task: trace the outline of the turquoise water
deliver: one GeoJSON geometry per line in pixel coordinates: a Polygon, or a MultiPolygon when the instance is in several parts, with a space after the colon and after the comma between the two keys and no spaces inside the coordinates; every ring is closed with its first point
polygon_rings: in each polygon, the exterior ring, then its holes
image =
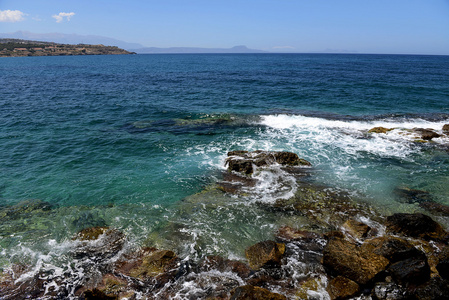
{"type": "Polygon", "coordinates": [[[428,191],[435,202],[449,205],[449,137],[443,136],[430,143],[417,143],[414,135],[406,130],[417,127],[430,128],[441,134],[443,125],[449,123],[449,56],[429,56],[265,54],[218,55],[156,55],[0,58],[0,207],[4,213],[0,229],[0,266],[6,267],[13,262],[22,261],[48,268],[62,265],[71,259],[66,254],[73,233],[90,226],[107,225],[124,230],[131,243],[176,249],[181,256],[200,257],[211,253],[244,260],[244,247],[271,237],[279,225],[308,223],[304,217],[280,217],[266,212],[253,203],[268,202],[291,195],[295,188],[294,183],[276,191],[267,187],[278,179],[261,174],[267,184],[257,186],[251,195],[243,198],[203,191],[221,179],[227,152],[235,149],[293,151],[313,164],[315,182],[358,195],[384,212],[413,211],[417,205],[399,202],[392,191],[399,186],[428,191]],[[19,204],[29,199],[45,201],[50,207],[22,212],[19,204]],[[367,130],[377,126],[399,128],[385,134],[367,134],[367,130]]]}

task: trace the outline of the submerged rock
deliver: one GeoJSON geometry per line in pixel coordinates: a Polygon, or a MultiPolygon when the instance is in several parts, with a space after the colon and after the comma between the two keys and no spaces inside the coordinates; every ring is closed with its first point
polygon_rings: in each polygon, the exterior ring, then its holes
{"type": "Polygon", "coordinates": [[[273,241],[264,241],[256,244],[246,249],[245,252],[246,257],[248,260],[250,268],[254,270],[257,270],[261,268],[268,267],[279,266],[282,258],[285,252],[285,245],[282,243],[277,243],[273,241]]]}
{"type": "Polygon", "coordinates": [[[447,232],[443,229],[441,225],[434,221],[433,219],[426,215],[418,213],[414,214],[398,213],[388,217],[387,218],[386,226],[388,231],[394,233],[417,238],[421,238],[427,240],[431,239],[436,240],[443,240],[447,237],[447,232]]]}
{"type": "Polygon", "coordinates": [[[429,202],[433,201],[431,194],[429,192],[421,190],[413,189],[406,187],[398,187],[394,189],[393,193],[399,198],[401,202],[413,204],[414,203],[418,203],[429,202]]]}
{"type": "Polygon", "coordinates": [[[449,206],[442,204],[434,202],[424,202],[419,204],[420,207],[434,214],[439,214],[445,216],[449,216],[449,206]]]}
{"type": "Polygon", "coordinates": [[[231,292],[231,300],[252,300],[250,299],[259,300],[286,300],[287,298],[283,295],[276,293],[270,292],[269,290],[262,288],[249,285],[238,287],[231,292]]]}

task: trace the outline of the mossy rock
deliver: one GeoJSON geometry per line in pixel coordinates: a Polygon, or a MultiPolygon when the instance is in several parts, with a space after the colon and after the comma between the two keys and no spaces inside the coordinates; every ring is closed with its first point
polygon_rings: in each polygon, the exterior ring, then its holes
{"type": "Polygon", "coordinates": [[[388,132],[393,130],[394,128],[377,127],[375,127],[371,129],[367,132],[372,133],[381,133],[386,134],[388,132]]]}

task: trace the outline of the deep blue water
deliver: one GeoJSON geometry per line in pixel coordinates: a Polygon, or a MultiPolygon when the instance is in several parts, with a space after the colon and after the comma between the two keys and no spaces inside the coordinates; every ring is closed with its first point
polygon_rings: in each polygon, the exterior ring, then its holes
{"type": "MultiPolygon", "coordinates": [[[[372,203],[388,211],[411,211],[417,207],[396,201],[392,193],[395,187],[402,186],[429,191],[436,202],[449,205],[449,158],[447,148],[449,137],[445,136],[425,144],[414,143],[415,137],[406,130],[416,127],[431,128],[441,134],[443,124],[449,123],[449,56],[366,55],[294,54],[190,55],[149,55],[0,58],[0,207],[6,208],[28,199],[39,199],[53,206],[48,216],[42,215],[16,219],[0,223],[0,267],[18,259],[36,261],[57,245],[64,245],[75,232],[89,225],[107,225],[123,229],[136,244],[152,243],[158,246],[179,246],[161,233],[171,233],[165,226],[175,221],[204,237],[205,242],[193,241],[207,254],[217,253],[241,258],[240,249],[272,235],[272,230],[261,230],[264,224],[273,229],[281,222],[251,207],[232,211],[234,219],[216,215],[217,211],[199,211],[181,203],[221,178],[227,150],[283,150],[296,152],[314,165],[318,182],[369,198],[372,203]],[[390,133],[366,138],[366,131],[375,126],[399,128],[390,133]]],[[[215,201],[225,206],[226,199],[211,199],[196,197],[191,203],[215,201]]],[[[261,189],[260,197],[269,202],[271,194],[261,189]]],[[[57,265],[53,256],[48,261],[57,265]]]]}

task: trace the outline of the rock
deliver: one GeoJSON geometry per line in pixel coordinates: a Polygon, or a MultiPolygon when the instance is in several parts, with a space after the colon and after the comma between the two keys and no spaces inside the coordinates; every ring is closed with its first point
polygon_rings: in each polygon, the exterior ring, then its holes
{"type": "Polygon", "coordinates": [[[430,268],[425,257],[424,259],[420,258],[410,258],[398,261],[389,266],[388,271],[396,282],[403,285],[408,284],[420,284],[424,283],[430,279],[430,268]]]}
{"type": "Polygon", "coordinates": [[[284,226],[280,228],[276,234],[276,240],[283,242],[304,241],[311,241],[323,238],[320,234],[308,231],[295,229],[291,227],[287,226],[284,226]]]}
{"type": "Polygon", "coordinates": [[[317,278],[311,277],[300,283],[300,285],[298,289],[295,294],[296,298],[294,299],[308,299],[311,297],[309,296],[310,292],[312,292],[317,293],[320,286],[319,278],[317,278]]]}
{"type": "MultiPolygon", "coordinates": [[[[110,298],[104,298],[107,299],[119,299],[128,298],[136,293],[132,289],[127,280],[112,274],[104,275],[100,284],[96,286],[94,290],[87,290],[82,294],[86,295],[86,291],[89,294],[94,292],[96,290],[97,295],[98,293],[110,298]]],[[[93,296],[88,296],[91,297],[93,296]]]]}
{"type": "Polygon", "coordinates": [[[289,152],[264,151],[258,150],[251,152],[243,151],[239,150],[237,151],[228,152],[228,157],[225,163],[228,167],[228,170],[238,172],[243,174],[248,175],[252,174],[254,170],[253,165],[258,167],[262,167],[272,165],[277,163],[284,166],[311,166],[310,162],[303,159],[299,158],[297,154],[289,152]]]}
{"type": "Polygon", "coordinates": [[[434,139],[432,138],[437,138],[441,136],[432,130],[430,129],[416,128],[412,130],[421,135],[421,139],[426,140],[428,141],[434,139]]]}
{"type": "Polygon", "coordinates": [[[369,226],[364,223],[356,221],[352,219],[351,219],[347,221],[342,225],[344,231],[349,234],[354,238],[360,240],[367,237],[368,233],[371,229],[369,226]]]}
{"type": "Polygon", "coordinates": [[[433,219],[426,215],[418,213],[414,214],[398,213],[391,216],[387,217],[386,227],[388,232],[399,234],[416,238],[421,238],[427,240],[431,239],[434,240],[443,240],[447,237],[447,232],[443,229],[441,225],[434,221],[433,219]]]}
{"type": "Polygon", "coordinates": [[[249,285],[245,285],[247,286],[242,286],[238,287],[231,292],[231,300],[286,300],[287,298],[283,295],[277,293],[273,293],[266,289],[249,285]]]}
{"type": "Polygon", "coordinates": [[[338,276],[334,278],[329,282],[327,290],[331,299],[331,300],[340,299],[346,299],[355,296],[358,292],[359,294],[360,289],[359,285],[355,282],[345,277],[342,276],[338,276]]]}
{"type": "Polygon", "coordinates": [[[110,229],[107,227],[94,227],[85,229],[79,232],[73,239],[79,241],[79,243],[74,251],[74,256],[78,258],[84,257],[86,256],[91,257],[95,257],[98,259],[111,257],[117,253],[122,249],[124,245],[126,240],[125,235],[121,232],[115,229],[110,229]]]}
{"type": "Polygon", "coordinates": [[[439,274],[443,279],[448,280],[449,280],[449,246],[446,246],[441,252],[439,255],[438,260],[438,264],[437,262],[436,268],[439,274]]]}
{"type": "Polygon", "coordinates": [[[393,282],[378,282],[380,283],[376,283],[371,293],[373,298],[379,300],[411,300],[411,297],[410,297],[405,289],[397,284],[393,282]]]}
{"type": "Polygon", "coordinates": [[[52,207],[49,203],[39,200],[26,200],[12,206],[0,207],[0,221],[13,220],[20,218],[25,218],[33,214],[41,214],[50,211],[52,207]]]}
{"type": "Polygon", "coordinates": [[[340,238],[334,238],[329,241],[324,250],[323,255],[323,265],[328,269],[331,274],[342,275],[362,285],[366,284],[378,274],[386,269],[389,263],[388,259],[371,251],[367,248],[360,247],[356,244],[340,238]]]}
{"type": "Polygon", "coordinates": [[[397,262],[401,260],[412,258],[421,259],[425,259],[426,257],[425,253],[424,253],[413,246],[412,244],[405,240],[397,237],[387,236],[384,236],[375,238],[366,240],[362,247],[367,249],[367,250],[383,256],[393,263],[397,262]]]}
{"type": "Polygon", "coordinates": [[[384,134],[388,132],[389,131],[393,130],[394,128],[377,127],[375,127],[371,129],[367,132],[372,133],[384,133],[384,134]]]}
{"type": "Polygon", "coordinates": [[[222,257],[218,256],[208,256],[199,264],[200,272],[207,272],[213,270],[217,270],[220,272],[232,272],[237,274],[240,278],[245,279],[250,275],[251,271],[247,265],[241,262],[233,260],[226,259],[222,257]]]}
{"type": "Polygon", "coordinates": [[[176,275],[178,264],[178,258],[174,252],[167,250],[158,250],[154,248],[144,248],[123,257],[123,258],[116,262],[115,267],[115,272],[138,279],[142,281],[147,281],[161,275],[166,275],[171,278],[176,275]]]}
{"type": "Polygon", "coordinates": [[[285,253],[285,245],[281,243],[277,243],[273,241],[264,241],[256,244],[246,249],[245,252],[246,257],[249,263],[250,268],[254,270],[258,270],[261,268],[276,266],[279,266],[284,253],[285,253]]]}
{"type": "Polygon", "coordinates": [[[442,130],[445,134],[449,134],[449,124],[445,124],[445,126],[444,124],[442,130]]]}
{"type": "Polygon", "coordinates": [[[448,299],[449,291],[449,282],[437,277],[432,278],[426,283],[412,290],[411,292],[417,300],[443,300],[448,299]]]}
{"type": "Polygon", "coordinates": [[[433,201],[430,193],[426,191],[414,189],[411,189],[407,187],[399,187],[394,189],[393,193],[399,198],[401,202],[413,204],[414,203],[420,203],[429,202],[433,201]]]}
{"type": "Polygon", "coordinates": [[[96,288],[95,288],[91,290],[86,290],[81,298],[81,299],[90,300],[115,300],[120,299],[116,296],[109,296],[100,290],[96,288]]]}
{"type": "Polygon", "coordinates": [[[449,206],[434,202],[424,202],[419,204],[420,207],[434,214],[440,214],[444,216],[449,216],[449,206]]]}

